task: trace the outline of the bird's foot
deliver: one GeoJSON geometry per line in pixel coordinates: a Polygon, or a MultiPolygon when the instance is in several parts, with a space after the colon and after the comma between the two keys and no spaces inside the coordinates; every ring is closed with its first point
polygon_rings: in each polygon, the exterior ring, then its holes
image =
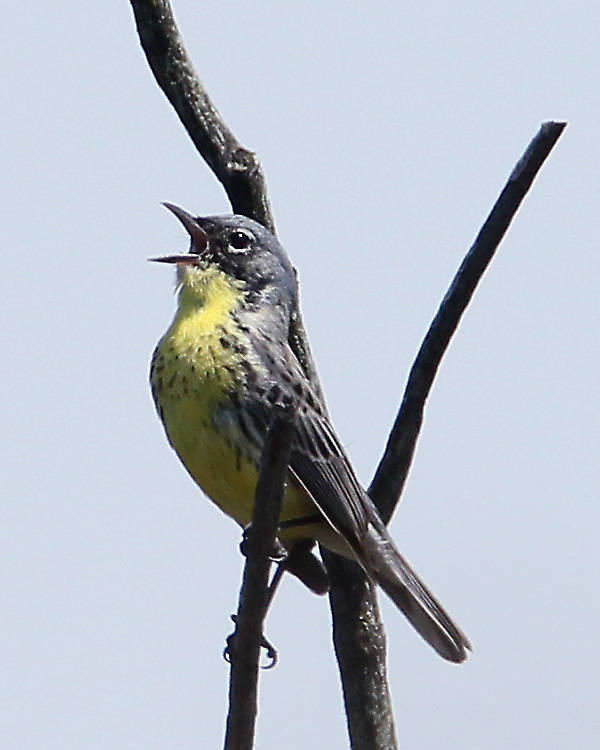
{"type": "MultiPolygon", "coordinates": [[[[260,667],[263,669],[270,669],[274,667],[278,660],[278,653],[276,649],[263,634],[261,637],[261,648],[265,649],[267,658],[270,659],[270,663],[269,663],[260,667]]],[[[236,631],[234,630],[226,639],[226,646],[223,652],[223,657],[230,665],[234,659],[236,631]]],[[[237,615],[231,615],[232,622],[237,625],[237,615]]]]}
{"type": "MultiPolygon", "coordinates": [[[[275,539],[269,559],[274,562],[278,562],[285,558],[287,553],[285,548],[278,539],[275,539]]],[[[248,524],[243,530],[242,537],[240,544],[240,552],[244,557],[248,557],[248,546],[252,529],[252,524],[248,524]]]]}

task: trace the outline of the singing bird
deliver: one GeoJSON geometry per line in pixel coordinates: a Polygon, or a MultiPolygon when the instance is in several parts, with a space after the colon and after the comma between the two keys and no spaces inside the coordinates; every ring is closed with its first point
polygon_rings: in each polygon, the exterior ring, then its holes
{"type": "Polygon", "coordinates": [[[466,659],[469,641],[399,553],[375,507],[360,483],[330,421],[323,401],[306,376],[289,343],[291,316],[298,306],[297,279],[288,256],[276,237],[259,223],[240,215],[196,217],[171,204],[164,204],[182,223],[191,238],[190,252],[151,259],[177,266],[178,305],[172,322],[157,345],[152,360],[150,378],[154,400],[169,441],[194,481],[214,503],[244,527],[250,524],[261,455],[274,403],[294,399],[298,409],[278,535],[279,542],[289,551],[314,542],[359,562],[371,579],[381,586],[418,632],[443,658],[457,663],[466,659]]]}

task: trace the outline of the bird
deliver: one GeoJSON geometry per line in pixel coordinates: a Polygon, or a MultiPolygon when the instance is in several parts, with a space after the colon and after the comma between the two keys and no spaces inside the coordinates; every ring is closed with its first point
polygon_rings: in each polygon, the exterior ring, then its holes
{"type": "MultiPolygon", "coordinates": [[[[149,371],[152,395],[169,442],[193,480],[211,500],[245,529],[250,524],[262,451],[275,404],[293,400],[297,408],[282,509],[276,539],[289,553],[318,544],[359,563],[370,579],[380,586],[407,618],[410,624],[446,661],[463,662],[472,646],[467,638],[399,552],[377,510],[357,478],[349,458],[331,422],[320,390],[310,382],[290,345],[290,320],[299,306],[296,271],[277,237],[257,221],[241,215],[195,216],[169,202],[164,204],[186,229],[191,243],[188,252],[149,259],[176,266],[177,305],[173,320],[155,348],[149,371]]],[[[324,594],[328,584],[316,583],[313,588],[324,594]]],[[[301,564],[296,574],[303,579],[301,564]]]]}

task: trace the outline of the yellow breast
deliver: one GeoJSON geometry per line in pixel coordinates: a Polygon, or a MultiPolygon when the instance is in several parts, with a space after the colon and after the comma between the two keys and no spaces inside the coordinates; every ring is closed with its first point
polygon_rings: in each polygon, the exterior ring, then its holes
{"type": "Polygon", "coordinates": [[[247,495],[251,480],[250,462],[240,456],[238,460],[230,438],[214,428],[213,417],[230,392],[243,387],[244,372],[238,330],[232,313],[243,303],[243,288],[240,284],[213,267],[202,269],[183,270],[178,309],[173,322],[157,346],[152,364],[151,381],[154,398],[169,440],[191,476],[210,497],[234,517],[247,516],[246,502],[233,498],[228,477],[233,467],[240,475],[238,480],[249,487],[237,494],[247,495]]]}
{"type": "MultiPolygon", "coordinates": [[[[184,277],[180,293],[178,310],[171,325],[157,346],[152,363],[151,380],[153,395],[169,440],[191,477],[220,508],[243,526],[250,524],[260,457],[233,421],[225,426],[213,417],[228,401],[230,393],[245,391],[246,367],[262,368],[261,362],[248,358],[253,356],[232,314],[244,303],[244,290],[240,283],[215,268],[184,270],[179,274],[195,274],[192,278],[184,277]]],[[[281,520],[314,514],[315,507],[303,491],[291,484],[287,487],[281,520]]]]}

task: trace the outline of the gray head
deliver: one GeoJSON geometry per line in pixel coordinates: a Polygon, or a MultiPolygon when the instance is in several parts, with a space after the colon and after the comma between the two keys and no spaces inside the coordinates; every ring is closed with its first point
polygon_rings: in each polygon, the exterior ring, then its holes
{"type": "Polygon", "coordinates": [[[195,217],[173,204],[165,203],[166,207],[181,221],[191,238],[190,248],[187,254],[151,259],[161,262],[173,263],[184,266],[216,266],[227,275],[244,282],[248,304],[272,303],[283,303],[286,307],[296,301],[297,287],[295,273],[285,251],[275,236],[258,222],[240,215],[195,217]]]}

